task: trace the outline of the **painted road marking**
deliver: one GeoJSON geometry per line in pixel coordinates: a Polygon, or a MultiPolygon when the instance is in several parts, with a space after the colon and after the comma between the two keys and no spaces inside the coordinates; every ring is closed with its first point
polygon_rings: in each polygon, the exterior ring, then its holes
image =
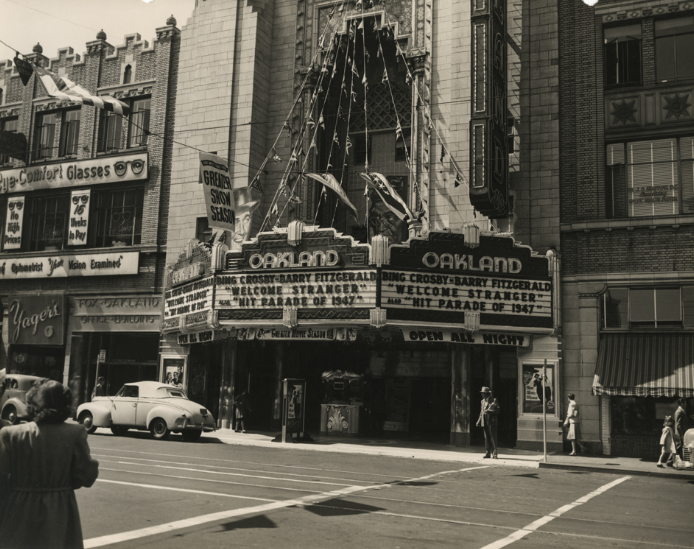
{"type": "Polygon", "coordinates": [[[270,480],[284,482],[305,483],[326,485],[333,486],[351,486],[353,485],[342,483],[336,483],[305,479],[290,479],[278,477],[270,477],[218,471],[208,471],[199,469],[191,468],[139,463],[131,462],[109,460],[105,459],[100,461],[106,463],[113,463],[121,465],[131,465],[172,470],[190,471],[205,474],[232,476],[257,479],[266,480],[270,480]]]}
{"type": "Polygon", "coordinates": [[[154,476],[168,478],[173,478],[179,480],[192,480],[198,482],[208,482],[218,484],[224,484],[255,488],[262,488],[274,490],[281,490],[295,492],[320,493],[320,490],[312,490],[297,488],[279,487],[268,485],[261,485],[215,479],[207,479],[177,475],[167,475],[162,473],[158,473],[146,471],[137,471],[121,469],[115,469],[100,467],[99,470],[104,471],[142,475],[149,476],[154,476]]]}
{"type": "MultiPolygon", "coordinates": [[[[389,487],[390,484],[367,486],[351,486],[338,490],[311,495],[300,498],[214,513],[126,532],[89,539],[84,541],[84,548],[89,549],[141,538],[159,534],[163,534],[204,524],[257,513],[261,513],[289,507],[312,505],[323,501],[356,493],[362,491],[389,487]]],[[[479,466],[459,470],[445,471],[421,477],[409,479],[399,482],[414,482],[426,480],[437,476],[486,468],[490,466],[479,466]]]]}
{"type": "Polygon", "coordinates": [[[101,479],[97,479],[98,482],[131,486],[142,488],[147,488],[161,490],[165,490],[182,492],[205,495],[209,495],[223,497],[270,502],[275,502],[279,500],[263,498],[244,496],[205,491],[162,486],[147,484],[135,483],[120,481],[101,479]]]}
{"type": "Polygon", "coordinates": [[[560,508],[502,539],[485,546],[481,549],[499,549],[523,538],[536,530],[567,512],[587,502],[591,499],[624,482],[632,477],[626,476],[607,484],[569,504],[561,507],[560,508]]]}
{"type": "MultiPolygon", "coordinates": [[[[280,473],[285,475],[297,477],[326,479],[336,481],[348,481],[352,483],[357,482],[372,483],[376,483],[379,481],[359,481],[352,479],[315,475],[308,475],[293,473],[280,473]]],[[[209,468],[256,473],[271,474],[281,474],[269,471],[236,467],[230,467],[219,465],[215,465],[209,464],[209,468]]],[[[145,462],[161,464],[163,460],[157,460],[135,457],[116,456],[107,454],[92,454],[92,456],[107,458],[103,461],[107,461],[109,458],[118,459],[135,459],[139,462],[145,462]]],[[[174,464],[178,466],[195,466],[201,464],[182,462],[163,462],[174,464]]],[[[214,472],[203,469],[197,469],[203,472],[214,472]]],[[[147,466],[147,463],[142,463],[143,466],[147,466]]],[[[348,486],[353,484],[342,484],[348,486]]]]}

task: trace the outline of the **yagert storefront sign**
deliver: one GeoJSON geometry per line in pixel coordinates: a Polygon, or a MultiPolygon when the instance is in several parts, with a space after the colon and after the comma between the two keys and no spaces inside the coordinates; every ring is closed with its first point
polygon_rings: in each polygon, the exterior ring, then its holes
{"type": "Polygon", "coordinates": [[[8,335],[10,344],[51,345],[63,345],[65,341],[65,327],[66,321],[65,294],[44,294],[42,295],[10,295],[8,302],[8,335]]]}

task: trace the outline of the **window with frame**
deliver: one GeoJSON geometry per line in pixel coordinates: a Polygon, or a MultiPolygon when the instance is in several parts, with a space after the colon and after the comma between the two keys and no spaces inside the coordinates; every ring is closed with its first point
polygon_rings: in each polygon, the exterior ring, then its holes
{"type": "Polygon", "coordinates": [[[604,86],[613,87],[635,85],[640,85],[642,81],[642,47],[641,24],[624,26],[610,27],[604,28],[604,86]]]}
{"type": "Polygon", "coordinates": [[[687,214],[694,213],[694,137],[683,137],[644,141],[610,144],[606,147],[606,187],[605,192],[607,218],[634,217],[687,214]]]}
{"type": "Polygon", "coordinates": [[[694,16],[655,20],[656,81],[660,83],[671,82],[694,77],[694,36],[694,16]]]}
{"type": "Polygon", "coordinates": [[[64,112],[62,118],[60,138],[59,156],[76,156],[78,144],[81,113],[81,109],[72,109],[64,112]]]}
{"type": "Polygon", "coordinates": [[[119,150],[121,148],[122,132],[122,116],[113,112],[101,109],[100,113],[99,130],[97,152],[110,152],[119,150]]]}
{"type": "MultiPolygon", "coordinates": [[[[11,133],[16,133],[18,130],[18,118],[6,118],[1,120],[0,121],[0,130],[11,133]]],[[[0,165],[2,165],[10,162],[13,158],[8,155],[0,155],[0,165]]]]}
{"type": "Polygon", "coordinates": [[[37,118],[34,147],[34,160],[40,160],[53,157],[55,134],[57,119],[56,113],[46,113],[40,114],[37,118]]]}
{"type": "Polygon", "coordinates": [[[694,328],[694,286],[684,286],[682,287],[656,288],[610,288],[602,295],[601,320],[601,327],[608,330],[613,329],[651,329],[694,328]]]}
{"type": "Polygon", "coordinates": [[[25,232],[28,228],[28,247],[22,246],[28,251],[62,250],[64,246],[69,214],[69,195],[59,195],[32,197],[27,197],[26,211],[24,221],[25,232]]]}
{"type": "Polygon", "coordinates": [[[107,191],[97,193],[94,201],[95,207],[93,214],[95,219],[96,247],[127,246],[141,244],[142,222],[144,191],[142,186],[138,187],[107,191]]]}
{"type": "Polygon", "coordinates": [[[129,118],[129,124],[128,147],[134,147],[147,145],[148,140],[150,120],[151,98],[139,99],[132,102],[129,118]]]}

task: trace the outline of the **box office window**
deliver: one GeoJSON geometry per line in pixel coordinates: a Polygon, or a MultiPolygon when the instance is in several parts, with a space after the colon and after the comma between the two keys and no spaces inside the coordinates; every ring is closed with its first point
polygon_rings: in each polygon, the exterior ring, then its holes
{"type": "Polygon", "coordinates": [[[694,327],[694,286],[665,288],[610,288],[603,294],[602,309],[602,329],[651,329],[690,328],[694,327]]]}
{"type": "Polygon", "coordinates": [[[694,49],[694,17],[681,17],[679,18],[655,21],[656,80],[660,83],[671,82],[684,79],[694,78],[694,57],[692,53],[694,49]]]}
{"type": "Polygon", "coordinates": [[[78,144],[81,113],[80,109],[66,111],[64,112],[61,126],[60,139],[60,145],[59,156],[76,156],[78,144]]]}
{"type": "Polygon", "coordinates": [[[58,250],[63,249],[66,235],[67,220],[69,216],[68,195],[55,195],[51,196],[27,198],[26,210],[24,222],[25,231],[29,230],[28,239],[29,244],[28,251],[58,250]]]}
{"type": "Polygon", "coordinates": [[[604,82],[606,87],[612,87],[634,85],[640,85],[642,80],[641,39],[641,24],[604,28],[604,82]]]}
{"type": "Polygon", "coordinates": [[[96,247],[125,246],[141,244],[142,220],[144,189],[139,187],[97,193],[94,201],[95,205],[94,216],[96,220],[96,247]]]}

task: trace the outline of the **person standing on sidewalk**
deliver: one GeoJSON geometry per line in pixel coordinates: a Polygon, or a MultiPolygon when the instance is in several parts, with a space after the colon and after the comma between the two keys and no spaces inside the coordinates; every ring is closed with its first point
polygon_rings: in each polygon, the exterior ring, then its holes
{"type": "Polygon", "coordinates": [[[79,488],[92,486],[98,477],[98,462],[91,458],[86,429],[79,425],[65,423],[71,412],[72,395],[70,390],[54,380],[41,380],[26,393],[27,408],[33,421],[0,429],[0,546],[15,549],[83,549],[83,539],[78,507],[74,491],[79,488]]]}
{"type": "Polygon", "coordinates": [[[573,456],[577,455],[577,446],[579,446],[582,452],[584,451],[583,446],[580,441],[581,436],[580,425],[579,412],[577,403],[575,401],[575,395],[571,392],[568,396],[569,402],[566,419],[563,425],[569,427],[567,438],[571,443],[572,447],[572,451],[569,455],[573,456]]]}
{"type": "Polygon", "coordinates": [[[498,420],[497,416],[500,411],[500,408],[496,398],[492,399],[489,387],[482,387],[481,392],[482,396],[480,416],[476,425],[483,427],[484,431],[486,451],[484,458],[498,458],[497,449],[497,430],[498,420]]]}
{"type": "Polygon", "coordinates": [[[247,402],[247,395],[245,391],[244,391],[234,399],[235,410],[236,420],[236,427],[235,432],[241,432],[246,433],[245,425],[244,421],[247,414],[250,409],[247,402]]]}
{"type": "Polygon", "coordinates": [[[676,444],[677,453],[683,460],[683,444],[684,436],[688,428],[688,417],[685,409],[686,403],[685,399],[680,397],[677,401],[678,407],[674,414],[674,428],[676,436],[675,444],[676,444]]]}
{"type": "Polygon", "coordinates": [[[673,418],[670,416],[666,416],[664,421],[663,428],[660,440],[661,453],[656,466],[662,468],[665,466],[663,459],[667,453],[669,457],[666,463],[668,465],[672,465],[672,460],[676,452],[676,447],[675,440],[676,436],[673,428],[674,424],[673,418]]]}

